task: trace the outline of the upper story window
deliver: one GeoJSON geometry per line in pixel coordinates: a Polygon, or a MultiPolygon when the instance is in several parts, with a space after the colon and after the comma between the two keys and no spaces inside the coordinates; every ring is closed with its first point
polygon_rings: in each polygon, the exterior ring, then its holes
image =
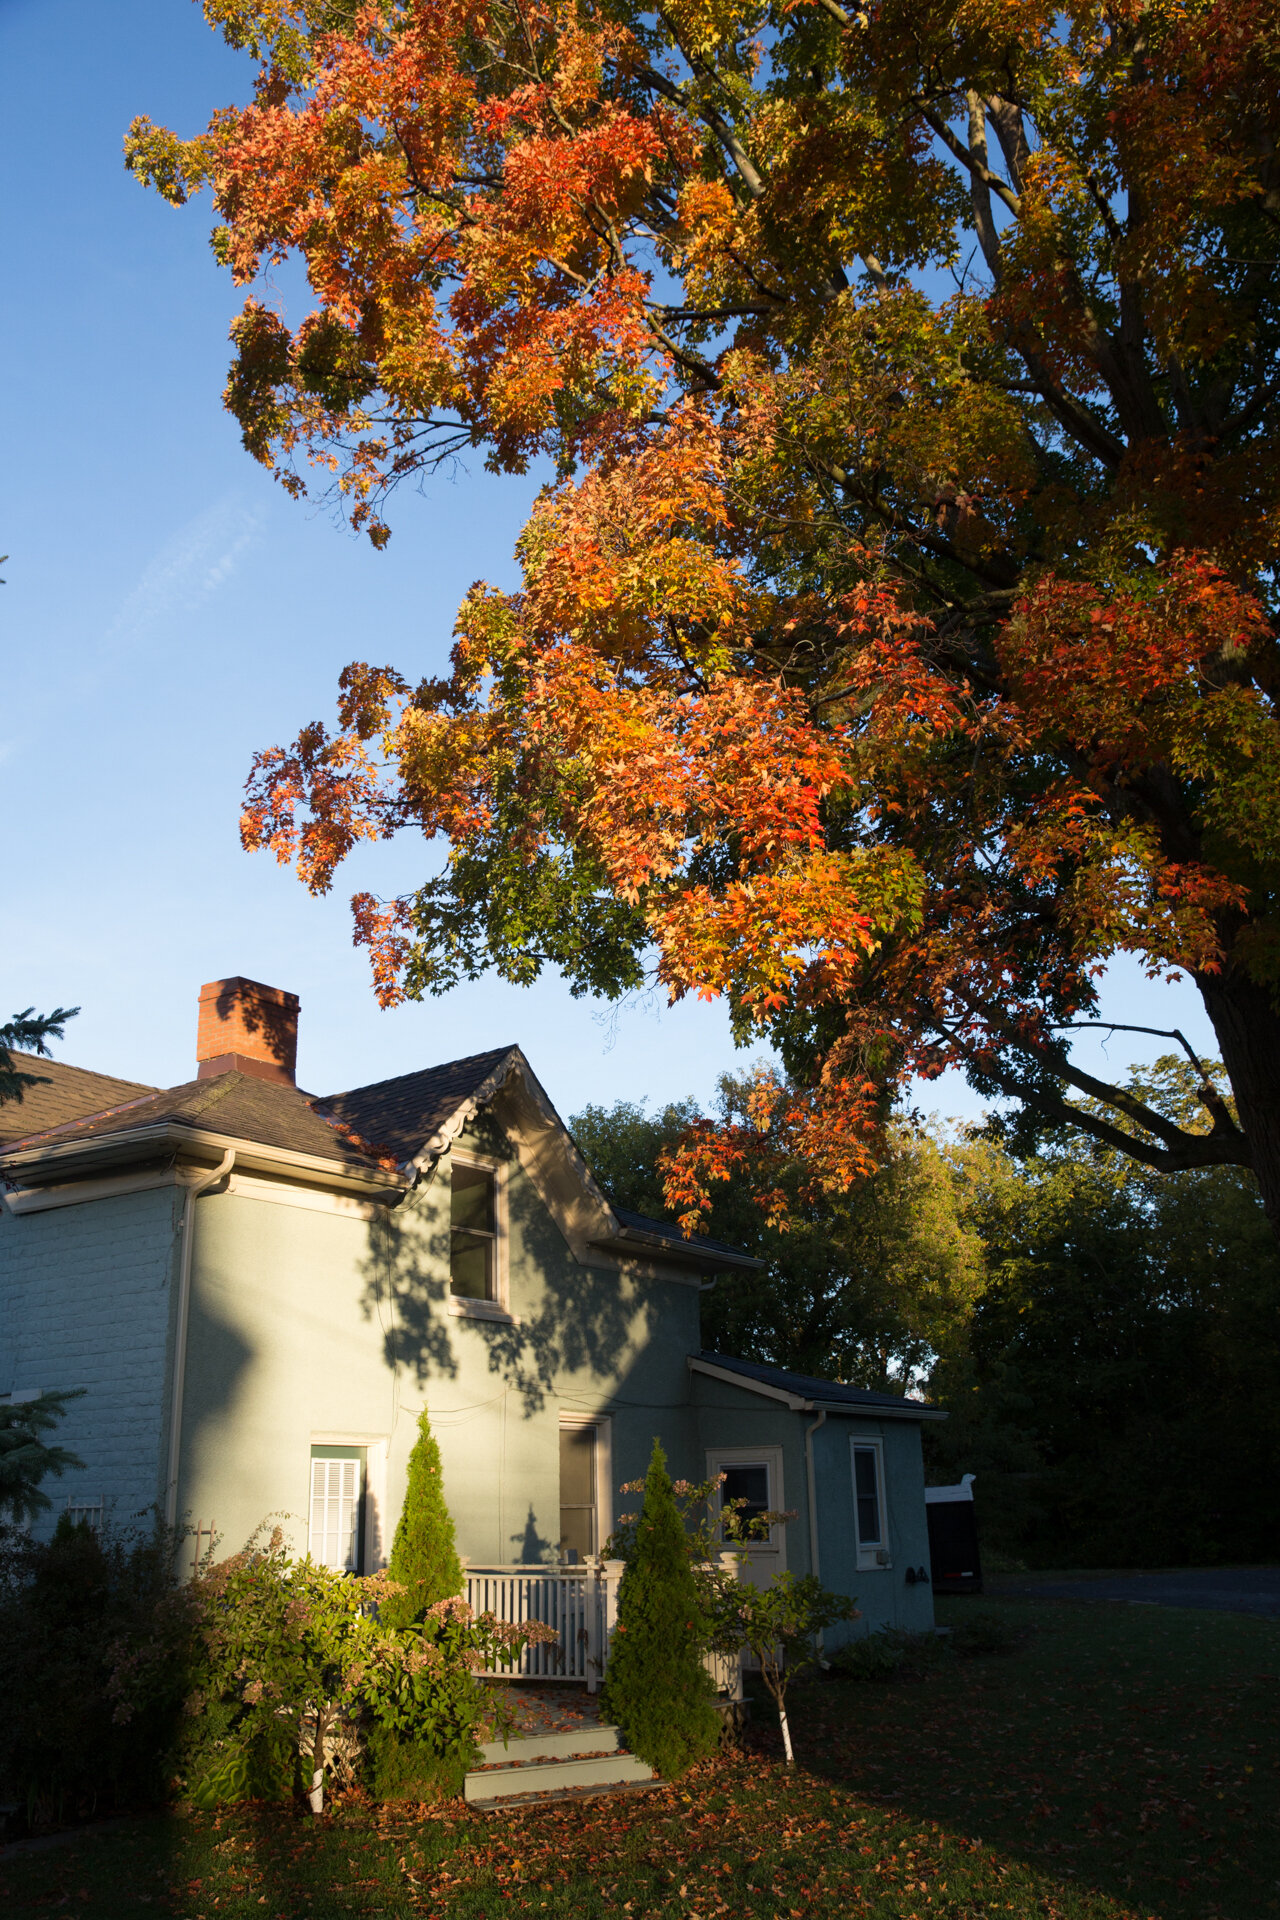
{"type": "Polygon", "coordinates": [[[450,1285],[453,1296],[482,1301],[498,1300],[498,1177],[495,1169],[454,1157],[452,1164],[450,1285]]]}

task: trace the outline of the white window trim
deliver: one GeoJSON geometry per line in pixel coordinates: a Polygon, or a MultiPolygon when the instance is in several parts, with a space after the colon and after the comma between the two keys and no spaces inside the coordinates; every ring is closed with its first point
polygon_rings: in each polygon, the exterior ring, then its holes
{"type": "Polygon", "coordinates": [[[562,1410],[559,1417],[558,1429],[594,1429],[596,1436],[595,1461],[595,1489],[597,1544],[597,1555],[614,1530],[613,1505],[612,1416],[607,1414],[587,1414],[562,1410]]]}
{"type": "Polygon", "coordinates": [[[73,1519],[73,1523],[87,1524],[91,1531],[99,1535],[102,1531],[105,1508],[103,1496],[87,1496],[68,1494],[62,1511],[73,1519]]]}
{"type": "MultiPolygon", "coordinates": [[[[510,1312],[508,1273],[507,1165],[504,1161],[465,1149],[453,1148],[450,1158],[450,1176],[454,1165],[469,1167],[492,1174],[494,1178],[494,1227],[493,1272],[494,1298],[487,1300],[477,1300],[448,1292],[449,1312],[456,1317],[515,1322],[515,1316],[510,1312]]],[[[451,1284],[452,1216],[450,1211],[450,1288],[451,1284]]]]}
{"type": "Polygon", "coordinates": [[[388,1563],[390,1540],[387,1523],[387,1485],[388,1441],[386,1436],[346,1431],[313,1431],[310,1437],[307,1458],[307,1503],[305,1508],[308,1542],[310,1529],[311,1448],[318,1446],[361,1448],[365,1449],[364,1563],[357,1571],[362,1574],[379,1571],[388,1563]]]}
{"type": "MultiPolygon", "coordinates": [[[[765,1464],[770,1470],[769,1509],[775,1511],[785,1511],[785,1496],[782,1446],[755,1446],[707,1448],[705,1456],[707,1479],[713,1478],[729,1466],[765,1464]]],[[[784,1523],[776,1523],[771,1527],[768,1539],[743,1543],[739,1549],[726,1542],[723,1550],[762,1555],[767,1553],[776,1555],[779,1572],[786,1567],[786,1528],[784,1523]]]]}
{"type": "Polygon", "coordinates": [[[857,1549],[857,1567],[859,1571],[891,1569],[890,1527],[885,1485],[883,1440],[875,1437],[850,1436],[850,1486],[854,1537],[857,1549]],[[855,1454],[858,1449],[871,1450],[875,1457],[881,1536],[880,1542],[864,1546],[858,1530],[855,1454]]]}

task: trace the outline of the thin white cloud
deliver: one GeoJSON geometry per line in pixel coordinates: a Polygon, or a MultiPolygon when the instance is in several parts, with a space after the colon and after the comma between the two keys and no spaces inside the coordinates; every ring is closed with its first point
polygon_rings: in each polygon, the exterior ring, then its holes
{"type": "Polygon", "coordinates": [[[190,612],[223,585],[258,538],[263,515],[250,509],[239,494],[229,494],[182,527],[159,551],[121,605],[105,635],[104,642],[110,648],[139,644],[178,613],[190,612]]]}

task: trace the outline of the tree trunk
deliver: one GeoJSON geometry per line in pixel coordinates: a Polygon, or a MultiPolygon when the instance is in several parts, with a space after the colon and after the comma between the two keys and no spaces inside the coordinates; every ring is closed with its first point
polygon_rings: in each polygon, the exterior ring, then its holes
{"type": "Polygon", "coordinates": [[[1240,1124],[1247,1138],[1267,1217],[1280,1238],[1280,1013],[1270,991],[1249,979],[1238,969],[1229,969],[1219,976],[1198,975],[1197,983],[1209,1015],[1237,1105],[1240,1124]]]}

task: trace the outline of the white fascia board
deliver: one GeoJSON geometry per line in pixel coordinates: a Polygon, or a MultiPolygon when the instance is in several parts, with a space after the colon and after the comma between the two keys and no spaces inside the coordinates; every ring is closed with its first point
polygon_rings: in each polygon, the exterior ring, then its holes
{"type": "Polygon", "coordinates": [[[34,1213],[178,1185],[177,1169],[169,1167],[142,1173],[111,1175],[95,1179],[85,1179],[44,1187],[17,1189],[0,1195],[5,1209],[15,1215],[34,1213]]]}
{"type": "Polygon", "coordinates": [[[17,1175],[72,1178],[101,1168],[170,1154],[187,1156],[216,1166],[230,1148],[235,1150],[237,1168],[291,1177],[344,1191],[401,1197],[410,1184],[403,1174],[389,1171],[367,1172],[327,1158],[171,1122],[163,1124],[0,1154],[0,1172],[12,1183],[17,1175]]]}
{"type": "Polygon", "coordinates": [[[903,1401],[901,1407],[890,1405],[861,1406],[856,1403],[801,1396],[705,1361],[694,1355],[687,1361],[690,1370],[784,1403],[794,1411],[821,1411],[862,1419],[943,1420],[950,1416],[943,1410],[929,1407],[919,1402],[903,1401]]]}

